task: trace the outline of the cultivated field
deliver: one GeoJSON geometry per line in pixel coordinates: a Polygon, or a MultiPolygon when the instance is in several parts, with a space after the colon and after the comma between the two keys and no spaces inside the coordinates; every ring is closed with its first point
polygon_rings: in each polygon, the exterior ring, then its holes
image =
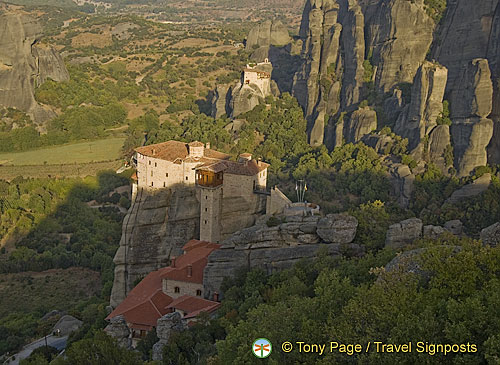
{"type": "Polygon", "coordinates": [[[0,153],[0,166],[15,166],[38,165],[49,165],[80,164],[105,161],[110,161],[119,159],[120,155],[120,151],[125,138],[109,138],[111,139],[100,140],[89,142],[77,143],[23,152],[11,153],[0,153]]]}

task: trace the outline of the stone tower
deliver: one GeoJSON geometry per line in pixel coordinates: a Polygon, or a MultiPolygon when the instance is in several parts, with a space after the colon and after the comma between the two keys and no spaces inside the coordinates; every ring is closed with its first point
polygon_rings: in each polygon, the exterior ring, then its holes
{"type": "Polygon", "coordinates": [[[199,186],[200,194],[200,240],[216,243],[219,243],[221,239],[221,223],[223,190],[222,185],[215,187],[209,187],[199,186]]]}

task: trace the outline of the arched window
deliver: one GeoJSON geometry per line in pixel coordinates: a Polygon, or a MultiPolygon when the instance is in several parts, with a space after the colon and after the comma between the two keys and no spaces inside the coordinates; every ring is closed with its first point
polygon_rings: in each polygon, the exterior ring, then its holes
{"type": "Polygon", "coordinates": [[[180,288],[179,287],[175,287],[174,290],[175,293],[180,293],[180,288]]]}
{"type": "Polygon", "coordinates": [[[196,292],[196,296],[201,296],[202,295],[202,291],[198,289],[196,292]]]}

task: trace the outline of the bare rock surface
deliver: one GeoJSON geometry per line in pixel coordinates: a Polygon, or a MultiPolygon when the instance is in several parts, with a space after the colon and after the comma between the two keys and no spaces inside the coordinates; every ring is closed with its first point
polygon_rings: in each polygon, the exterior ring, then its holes
{"type": "Polygon", "coordinates": [[[488,245],[494,247],[496,247],[499,243],[500,245],[500,223],[496,223],[482,230],[480,236],[482,241],[484,245],[488,245]]]}

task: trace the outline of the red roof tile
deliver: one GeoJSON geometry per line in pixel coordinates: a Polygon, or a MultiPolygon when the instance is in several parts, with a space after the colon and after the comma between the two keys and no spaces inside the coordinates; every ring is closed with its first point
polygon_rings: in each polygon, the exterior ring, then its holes
{"type": "Polygon", "coordinates": [[[204,241],[195,240],[191,240],[184,246],[185,254],[177,258],[175,267],[168,267],[152,272],[145,277],[137,286],[132,289],[123,302],[110,314],[105,318],[108,320],[119,315],[123,315],[131,327],[140,329],[145,326],[155,327],[158,319],[171,311],[167,307],[175,300],[162,291],[162,282],[163,278],[180,281],[188,282],[203,283],[203,271],[207,263],[207,259],[211,252],[219,248],[220,245],[204,241]],[[192,265],[192,276],[188,277],[187,266],[192,265]]]}
{"type": "Polygon", "coordinates": [[[170,266],[170,270],[163,273],[162,277],[171,280],[203,284],[203,272],[206,265],[208,256],[215,250],[220,247],[220,245],[209,243],[202,245],[196,245],[194,242],[188,249],[186,253],[175,260],[175,267],[170,266]],[[192,275],[188,278],[188,267],[190,264],[192,268],[192,275]]]}
{"type": "MultiPolygon", "coordinates": [[[[189,155],[188,144],[173,140],[157,144],[135,148],[135,151],[143,155],[173,162],[177,160],[185,160],[189,155]]],[[[224,160],[229,158],[230,156],[224,153],[205,148],[204,151],[204,157],[208,159],[215,159],[224,160]]],[[[204,145],[200,142],[198,142],[200,147],[204,145]]],[[[198,146],[197,143],[194,147],[198,146]]]]}
{"type": "Polygon", "coordinates": [[[175,300],[166,307],[168,309],[177,309],[187,313],[184,318],[188,319],[196,316],[202,312],[212,312],[220,306],[220,303],[188,295],[183,295],[175,300]]]}
{"type": "Polygon", "coordinates": [[[244,162],[238,162],[225,160],[225,161],[205,163],[205,164],[197,168],[197,170],[206,170],[211,171],[216,173],[222,171],[227,174],[240,175],[250,176],[254,176],[261,172],[269,167],[269,164],[260,161],[252,160],[244,162]]]}

